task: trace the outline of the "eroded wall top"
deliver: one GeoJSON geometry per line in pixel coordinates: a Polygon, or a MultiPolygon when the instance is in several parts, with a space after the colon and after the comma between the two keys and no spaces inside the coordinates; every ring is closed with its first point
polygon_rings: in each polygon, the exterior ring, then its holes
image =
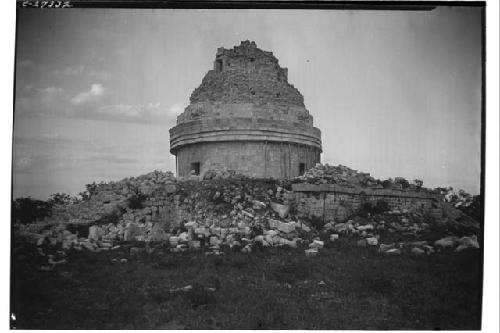
{"type": "Polygon", "coordinates": [[[303,95],[292,85],[288,81],[288,69],[280,67],[278,60],[271,52],[267,52],[257,48],[255,42],[243,41],[240,45],[230,49],[218,48],[213,68],[204,77],[200,86],[194,90],[190,98],[191,103],[177,119],[178,124],[184,122],[206,118],[221,117],[245,117],[261,119],[276,119],[310,125],[312,126],[312,117],[305,108],[303,95]]]}

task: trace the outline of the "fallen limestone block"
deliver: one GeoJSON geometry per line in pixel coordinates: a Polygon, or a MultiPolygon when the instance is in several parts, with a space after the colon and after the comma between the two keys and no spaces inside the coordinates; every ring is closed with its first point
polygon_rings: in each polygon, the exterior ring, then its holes
{"type": "Polygon", "coordinates": [[[371,224],[366,224],[368,225],[358,226],[356,229],[359,231],[364,231],[373,230],[374,228],[375,227],[371,224]]]}
{"type": "Polygon", "coordinates": [[[291,222],[287,223],[283,222],[277,220],[269,219],[269,222],[270,228],[276,229],[282,232],[286,233],[290,233],[294,231],[295,231],[295,222],[291,222]]]}
{"type": "Polygon", "coordinates": [[[314,249],[319,249],[323,248],[324,244],[324,242],[319,240],[313,240],[313,242],[309,244],[309,248],[314,249]]]}
{"type": "Polygon", "coordinates": [[[313,256],[317,255],[319,251],[318,250],[317,248],[313,248],[309,249],[306,249],[305,251],[305,255],[308,256],[313,256]]]}
{"type": "Polygon", "coordinates": [[[54,266],[59,264],[63,264],[67,263],[67,260],[65,259],[57,260],[59,261],[54,260],[54,256],[53,255],[49,255],[48,258],[48,263],[54,266]]]}
{"type": "Polygon", "coordinates": [[[43,235],[39,235],[39,236],[36,242],[37,246],[41,246],[44,242],[45,240],[45,236],[43,235]]]}
{"type": "Polygon", "coordinates": [[[178,245],[179,239],[177,236],[171,236],[169,239],[169,243],[171,247],[176,247],[178,245]]]}
{"type": "Polygon", "coordinates": [[[435,251],[433,247],[429,245],[424,245],[423,248],[427,255],[434,253],[435,251]]]}
{"type": "Polygon", "coordinates": [[[100,246],[98,247],[105,248],[111,248],[113,246],[111,242],[101,242],[97,244],[100,246]]]}
{"type": "Polygon", "coordinates": [[[190,229],[190,228],[194,229],[198,227],[198,224],[194,221],[189,221],[184,224],[184,226],[186,229],[190,229]]]}
{"type": "Polygon", "coordinates": [[[212,235],[221,236],[221,228],[219,227],[210,227],[210,229],[209,230],[212,235]]]}
{"type": "Polygon", "coordinates": [[[253,200],[252,203],[253,204],[252,208],[255,209],[262,209],[266,208],[267,205],[263,202],[257,200],[253,200]]]}
{"type": "Polygon", "coordinates": [[[456,241],[457,241],[457,237],[453,236],[448,236],[436,241],[435,241],[434,245],[442,248],[446,248],[450,247],[450,248],[454,246],[456,241]]]}
{"type": "Polygon", "coordinates": [[[80,245],[87,250],[91,251],[95,251],[96,249],[96,245],[92,243],[87,241],[82,241],[84,242],[80,242],[80,245]]]}
{"type": "Polygon", "coordinates": [[[262,243],[264,241],[264,237],[263,235],[259,235],[254,238],[254,242],[257,242],[262,243]]]}
{"type": "Polygon", "coordinates": [[[284,238],[279,238],[274,242],[279,246],[289,246],[293,248],[297,248],[297,244],[296,241],[290,240],[288,240],[284,238]]]}
{"type": "Polygon", "coordinates": [[[251,253],[252,249],[250,245],[251,244],[248,244],[242,248],[241,251],[241,252],[246,253],[251,253]]]}
{"type": "Polygon", "coordinates": [[[458,244],[459,244],[455,250],[455,252],[460,252],[466,249],[471,248],[479,248],[479,244],[477,240],[477,238],[475,235],[471,237],[463,237],[458,240],[458,244]]]}
{"type": "Polygon", "coordinates": [[[367,244],[371,246],[375,246],[378,245],[378,239],[375,237],[365,238],[367,244]]]}
{"type": "Polygon", "coordinates": [[[419,256],[425,254],[426,252],[426,251],[420,248],[416,247],[414,247],[413,249],[412,247],[411,254],[419,256]]]}
{"type": "Polygon", "coordinates": [[[69,250],[71,247],[73,243],[72,242],[67,240],[63,240],[62,245],[61,243],[61,247],[65,250],[69,250]]]}
{"type": "Polygon", "coordinates": [[[380,252],[385,252],[387,251],[395,248],[395,243],[390,243],[392,244],[380,244],[379,251],[380,252]]]}
{"type": "Polygon", "coordinates": [[[278,213],[281,218],[285,218],[288,214],[290,210],[290,206],[288,205],[283,205],[278,203],[272,202],[271,203],[271,208],[277,213],[278,213]]]}
{"type": "Polygon", "coordinates": [[[479,244],[476,235],[474,235],[470,237],[463,237],[458,240],[458,243],[461,245],[469,245],[470,247],[479,248],[479,244]]]}
{"type": "Polygon", "coordinates": [[[392,248],[394,249],[390,249],[382,253],[384,253],[390,255],[397,255],[401,254],[401,250],[400,249],[392,248]]]}
{"type": "Polygon", "coordinates": [[[221,242],[217,236],[211,236],[209,239],[209,244],[212,246],[216,246],[220,244],[221,242]]]}
{"type": "Polygon", "coordinates": [[[178,237],[179,242],[188,242],[190,239],[189,234],[186,232],[182,232],[184,233],[181,233],[178,237]]]}
{"type": "Polygon", "coordinates": [[[125,228],[123,236],[124,237],[124,241],[130,241],[134,240],[137,236],[139,236],[143,235],[143,228],[139,227],[140,226],[135,223],[128,223],[126,227],[125,228]]]}
{"type": "Polygon", "coordinates": [[[339,235],[337,234],[331,234],[330,237],[330,241],[333,242],[338,239],[339,239],[339,235]]]}
{"type": "Polygon", "coordinates": [[[274,244],[274,240],[275,238],[279,239],[279,237],[277,237],[274,235],[267,234],[266,236],[265,234],[264,241],[271,246],[275,245],[274,244]]]}
{"type": "Polygon", "coordinates": [[[165,232],[159,223],[153,225],[149,234],[149,240],[154,241],[161,241],[165,240],[167,236],[165,232]]]}
{"type": "Polygon", "coordinates": [[[326,231],[334,230],[338,227],[336,226],[339,225],[339,229],[341,225],[346,225],[343,223],[335,224],[331,222],[327,222],[327,223],[323,225],[323,229],[326,231]]]}
{"type": "Polygon", "coordinates": [[[279,234],[276,230],[266,230],[265,232],[264,230],[264,235],[275,236],[279,234]]]}
{"type": "Polygon", "coordinates": [[[253,219],[254,217],[254,215],[249,212],[245,210],[242,210],[242,214],[249,218],[253,219]]]}
{"type": "Polygon", "coordinates": [[[312,229],[305,224],[301,222],[299,223],[298,223],[301,229],[306,232],[310,232],[311,230],[312,229]]]}
{"type": "Polygon", "coordinates": [[[198,227],[194,229],[194,233],[197,235],[205,235],[203,236],[208,237],[210,234],[209,230],[205,227],[198,227]]]}

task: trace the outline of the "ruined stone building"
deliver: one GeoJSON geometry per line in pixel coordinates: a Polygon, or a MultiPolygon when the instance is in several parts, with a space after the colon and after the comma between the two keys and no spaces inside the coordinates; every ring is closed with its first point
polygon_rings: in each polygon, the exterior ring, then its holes
{"type": "Polygon", "coordinates": [[[176,171],[178,176],[187,176],[192,171],[202,175],[210,169],[227,167],[253,177],[272,178],[288,178],[300,175],[320,161],[321,145],[321,131],[313,125],[313,118],[305,107],[303,96],[294,86],[288,83],[287,68],[282,68],[272,53],[257,48],[255,42],[245,41],[232,49],[218,48],[213,69],[206,74],[200,86],[193,91],[190,98],[190,104],[177,118],[177,125],[170,129],[170,151],[176,158],[176,171]]]}

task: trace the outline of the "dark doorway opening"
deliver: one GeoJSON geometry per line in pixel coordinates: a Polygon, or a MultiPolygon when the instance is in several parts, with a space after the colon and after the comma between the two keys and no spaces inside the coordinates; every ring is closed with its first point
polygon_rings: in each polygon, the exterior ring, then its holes
{"type": "Polygon", "coordinates": [[[302,176],[305,172],[305,163],[300,163],[299,166],[299,175],[302,176]]]}
{"type": "Polygon", "coordinates": [[[220,72],[221,70],[222,72],[223,67],[223,63],[222,59],[216,59],[216,71],[220,72]]]}
{"type": "Polygon", "coordinates": [[[195,163],[191,163],[191,165],[190,172],[196,174],[194,175],[199,175],[200,173],[200,162],[193,162],[195,163]]]}

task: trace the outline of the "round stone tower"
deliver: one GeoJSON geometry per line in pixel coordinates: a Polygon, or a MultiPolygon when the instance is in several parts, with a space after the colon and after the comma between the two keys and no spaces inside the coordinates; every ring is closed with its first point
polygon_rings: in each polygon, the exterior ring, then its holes
{"type": "Polygon", "coordinates": [[[321,145],[321,131],[313,126],[313,119],[304,105],[303,96],[294,86],[288,83],[286,68],[281,68],[273,54],[259,49],[254,42],[244,41],[232,49],[218,48],[213,68],[205,75],[200,86],[193,91],[190,98],[190,105],[177,118],[177,125],[170,129],[170,151],[176,158],[177,176],[187,176],[192,171],[202,176],[207,170],[224,167],[236,170],[249,176],[263,178],[288,178],[300,175],[320,161],[321,145]]]}

